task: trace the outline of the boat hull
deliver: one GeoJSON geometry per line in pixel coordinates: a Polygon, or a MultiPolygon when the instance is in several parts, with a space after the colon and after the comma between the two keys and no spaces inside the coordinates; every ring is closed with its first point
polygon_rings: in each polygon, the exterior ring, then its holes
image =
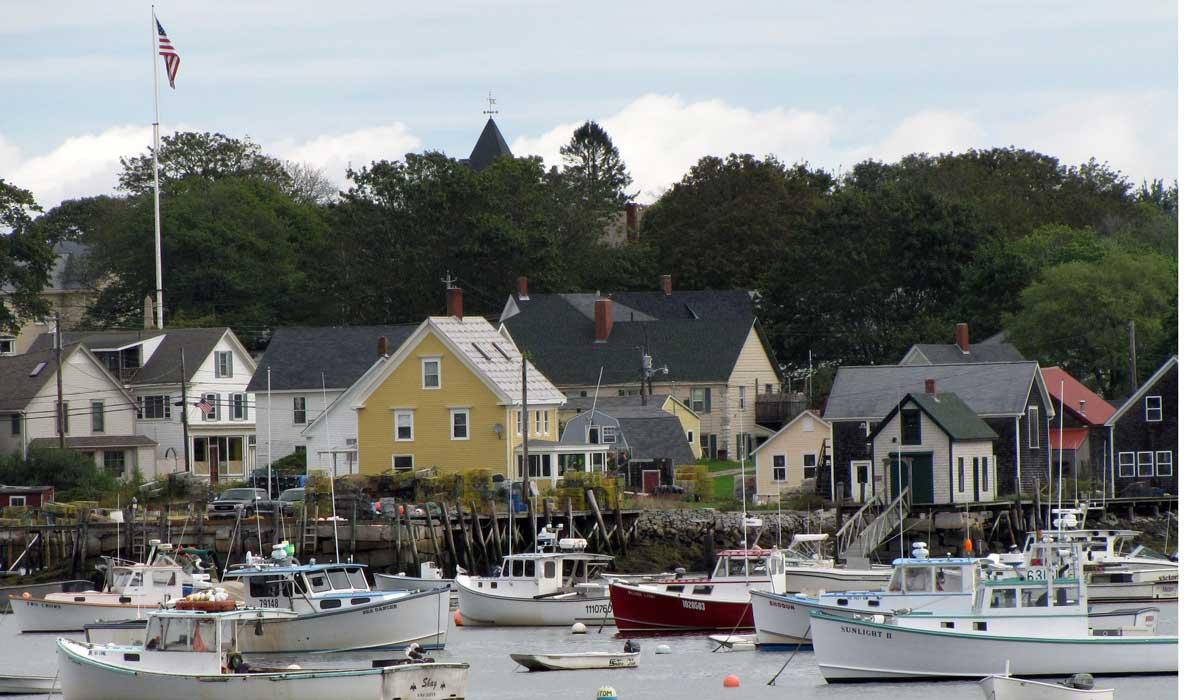
{"type": "Polygon", "coordinates": [[[557,654],[509,654],[513,661],[531,671],[592,670],[601,670],[635,668],[639,666],[640,653],[614,652],[587,652],[585,653],[557,654]]]}
{"type": "Polygon", "coordinates": [[[8,675],[0,675],[0,695],[27,695],[47,693],[60,693],[60,687],[53,676],[8,675]]]}
{"type": "Polygon", "coordinates": [[[892,569],[874,570],[803,567],[787,567],[785,571],[786,591],[792,593],[816,594],[821,591],[874,591],[883,589],[888,583],[892,569]]]}
{"type": "Polygon", "coordinates": [[[460,576],[458,595],[458,609],[466,625],[501,626],[570,626],[577,622],[588,624],[610,623],[612,619],[610,602],[608,596],[586,596],[577,594],[534,599],[494,595],[473,589],[464,578],[460,576]]]}
{"type": "Polygon", "coordinates": [[[375,586],[373,590],[386,591],[419,590],[441,586],[449,584],[451,590],[457,590],[457,586],[453,579],[411,577],[386,574],[374,574],[375,586]]]}
{"type": "Polygon", "coordinates": [[[345,670],[287,670],[282,672],[206,675],[194,675],[154,672],[106,663],[77,650],[86,648],[60,639],[58,645],[60,683],[64,698],[71,700],[156,700],[173,697],[202,699],[269,700],[276,698],[291,700],[324,700],[328,698],[346,698],[368,700],[456,700],[465,697],[468,666],[464,664],[421,664],[371,669],[345,670]]]}
{"type": "Polygon", "coordinates": [[[1090,671],[1096,675],[1177,673],[1177,640],[1172,637],[1084,637],[1054,638],[993,636],[917,629],[813,611],[811,621],[815,659],[827,682],[908,680],[926,678],[981,678],[1002,672],[1008,661],[1014,676],[1059,676],[1090,671]]]}
{"type": "Polygon", "coordinates": [[[10,597],[19,598],[25,593],[29,593],[31,597],[40,598],[52,593],[69,592],[91,590],[94,584],[89,580],[76,579],[24,585],[17,585],[0,587],[0,613],[6,613],[11,612],[9,601],[10,597]]]}
{"type": "Polygon", "coordinates": [[[141,618],[146,611],[156,609],[157,606],[121,604],[77,603],[65,601],[52,601],[35,598],[12,598],[11,602],[14,618],[21,632],[51,632],[82,631],[86,624],[102,621],[109,622],[141,618]]]}
{"type": "Polygon", "coordinates": [[[610,591],[612,610],[618,630],[622,632],[707,631],[752,631],[754,626],[750,603],[745,590],[743,599],[722,599],[688,596],[633,586],[612,584],[610,591]]]}
{"type": "Polygon", "coordinates": [[[1001,675],[986,677],[979,682],[986,700],[1114,700],[1114,689],[1109,688],[1084,690],[1048,683],[1001,675]]]}

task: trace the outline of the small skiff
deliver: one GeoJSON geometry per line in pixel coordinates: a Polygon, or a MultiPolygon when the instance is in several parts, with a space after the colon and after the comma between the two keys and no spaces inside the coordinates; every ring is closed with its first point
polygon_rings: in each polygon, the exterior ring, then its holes
{"type": "Polygon", "coordinates": [[[985,677],[979,682],[986,700],[1114,700],[1114,688],[1094,688],[1093,680],[1086,674],[1079,674],[1065,681],[1055,683],[1019,678],[1004,674],[985,677]]]}
{"type": "Polygon", "coordinates": [[[743,635],[729,635],[715,634],[708,637],[714,645],[713,651],[755,651],[757,647],[757,635],[753,634],[743,635]]]}
{"type": "Polygon", "coordinates": [[[18,674],[12,675],[0,675],[0,695],[30,695],[46,693],[60,693],[60,687],[56,683],[57,679],[53,676],[22,675],[18,674]]]}
{"type": "Polygon", "coordinates": [[[639,664],[640,652],[589,652],[554,654],[510,654],[513,661],[531,671],[546,671],[636,668],[639,664]]]}

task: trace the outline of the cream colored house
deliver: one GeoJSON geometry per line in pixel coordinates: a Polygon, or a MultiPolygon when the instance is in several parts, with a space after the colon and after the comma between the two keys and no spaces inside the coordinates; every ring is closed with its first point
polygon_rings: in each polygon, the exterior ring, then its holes
{"type": "Polygon", "coordinates": [[[757,470],[757,498],[764,502],[775,499],[779,494],[800,489],[804,486],[812,488],[817,475],[817,467],[823,453],[824,445],[828,444],[831,432],[831,425],[810,409],[801,413],[753,451],[751,455],[757,470]]]}

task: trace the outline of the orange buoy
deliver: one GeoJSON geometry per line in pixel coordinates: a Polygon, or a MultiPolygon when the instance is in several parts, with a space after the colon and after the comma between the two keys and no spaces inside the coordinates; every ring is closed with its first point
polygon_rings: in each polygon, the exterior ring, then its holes
{"type": "Polygon", "coordinates": [[[456,610],[453,616],[453,620],[456,626],[464,626],[464,621],[460,611],[456,610]]]}
{"type": "Polygon", "coordinates": [[[740,687],[740,681],[739,677],[733,674],[729,674],[724,678],[723,685],[726,688],[736,688],[740,687]]]}
{"type": "Polygon", "coordinates": [[[21,594],[21,598],[27,600],[31,598],[32,597],[30,592],[26,591],[21,594]]]}
{"type": "Polygon", "coordinates": [[[973,542],[969,537],[964,540],[963,545],[963,552],[973,552],[973,542]]]}

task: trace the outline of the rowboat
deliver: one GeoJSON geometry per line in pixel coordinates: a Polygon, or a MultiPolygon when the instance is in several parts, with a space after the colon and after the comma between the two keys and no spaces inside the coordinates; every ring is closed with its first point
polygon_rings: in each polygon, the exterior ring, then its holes
{"type": "Polygon", "coordinates": [[[985,677],[979,682],[986,700],[1114,700],[1114,688],[1094,688],[1093,680],[1089,674],[1078,674],[1065,681],[1054,683],[1014,677],[1007,673],[985,677]]]}
{"type": "Polygon", "coordinates": [[[57,679],[53,676],[43,676],[11,674],[13,675],[0,675],[0,695],[28,695],[60,692],[60,688],[56,683],[57,679]]]}
{"type": "Polygon", "coordinates": [[[639,667],[640,645],[628,639],[622,652],[606,652],[596,651],[554,654],[509,654],[513,661],[531,671],[588,670],[605,670],[639,667]]]}
{"type": "Polygon", "coordinates": [[[324,700],[329,697],[368,700],[457,700],[465,696],[469,665],[462,663],[435,663],[429,660],[374,661],[371,668],[306,669],[293,665],[286,668],[256,668],[245,663],[238,641],[252,637],[259,610],[243,610],[220,613],[197,611],[160,610],[149,613],[148,632],[154,642],[140,646],[97,645],[59,638],[57,644],[62,694],[71,700],[151,700],[190,697],[212,700],[269,700],[280,697],[290,700],[324,700]]]}
{"type": "Polygon", "coordinates": [[[714,635],[709,635],[708,639],[714,644],[713,652],[722,649],[728,651],[754,651],[757,647],[757,635],[753,634],[747,635],[724,635],[716,634],[714,635]]]}

